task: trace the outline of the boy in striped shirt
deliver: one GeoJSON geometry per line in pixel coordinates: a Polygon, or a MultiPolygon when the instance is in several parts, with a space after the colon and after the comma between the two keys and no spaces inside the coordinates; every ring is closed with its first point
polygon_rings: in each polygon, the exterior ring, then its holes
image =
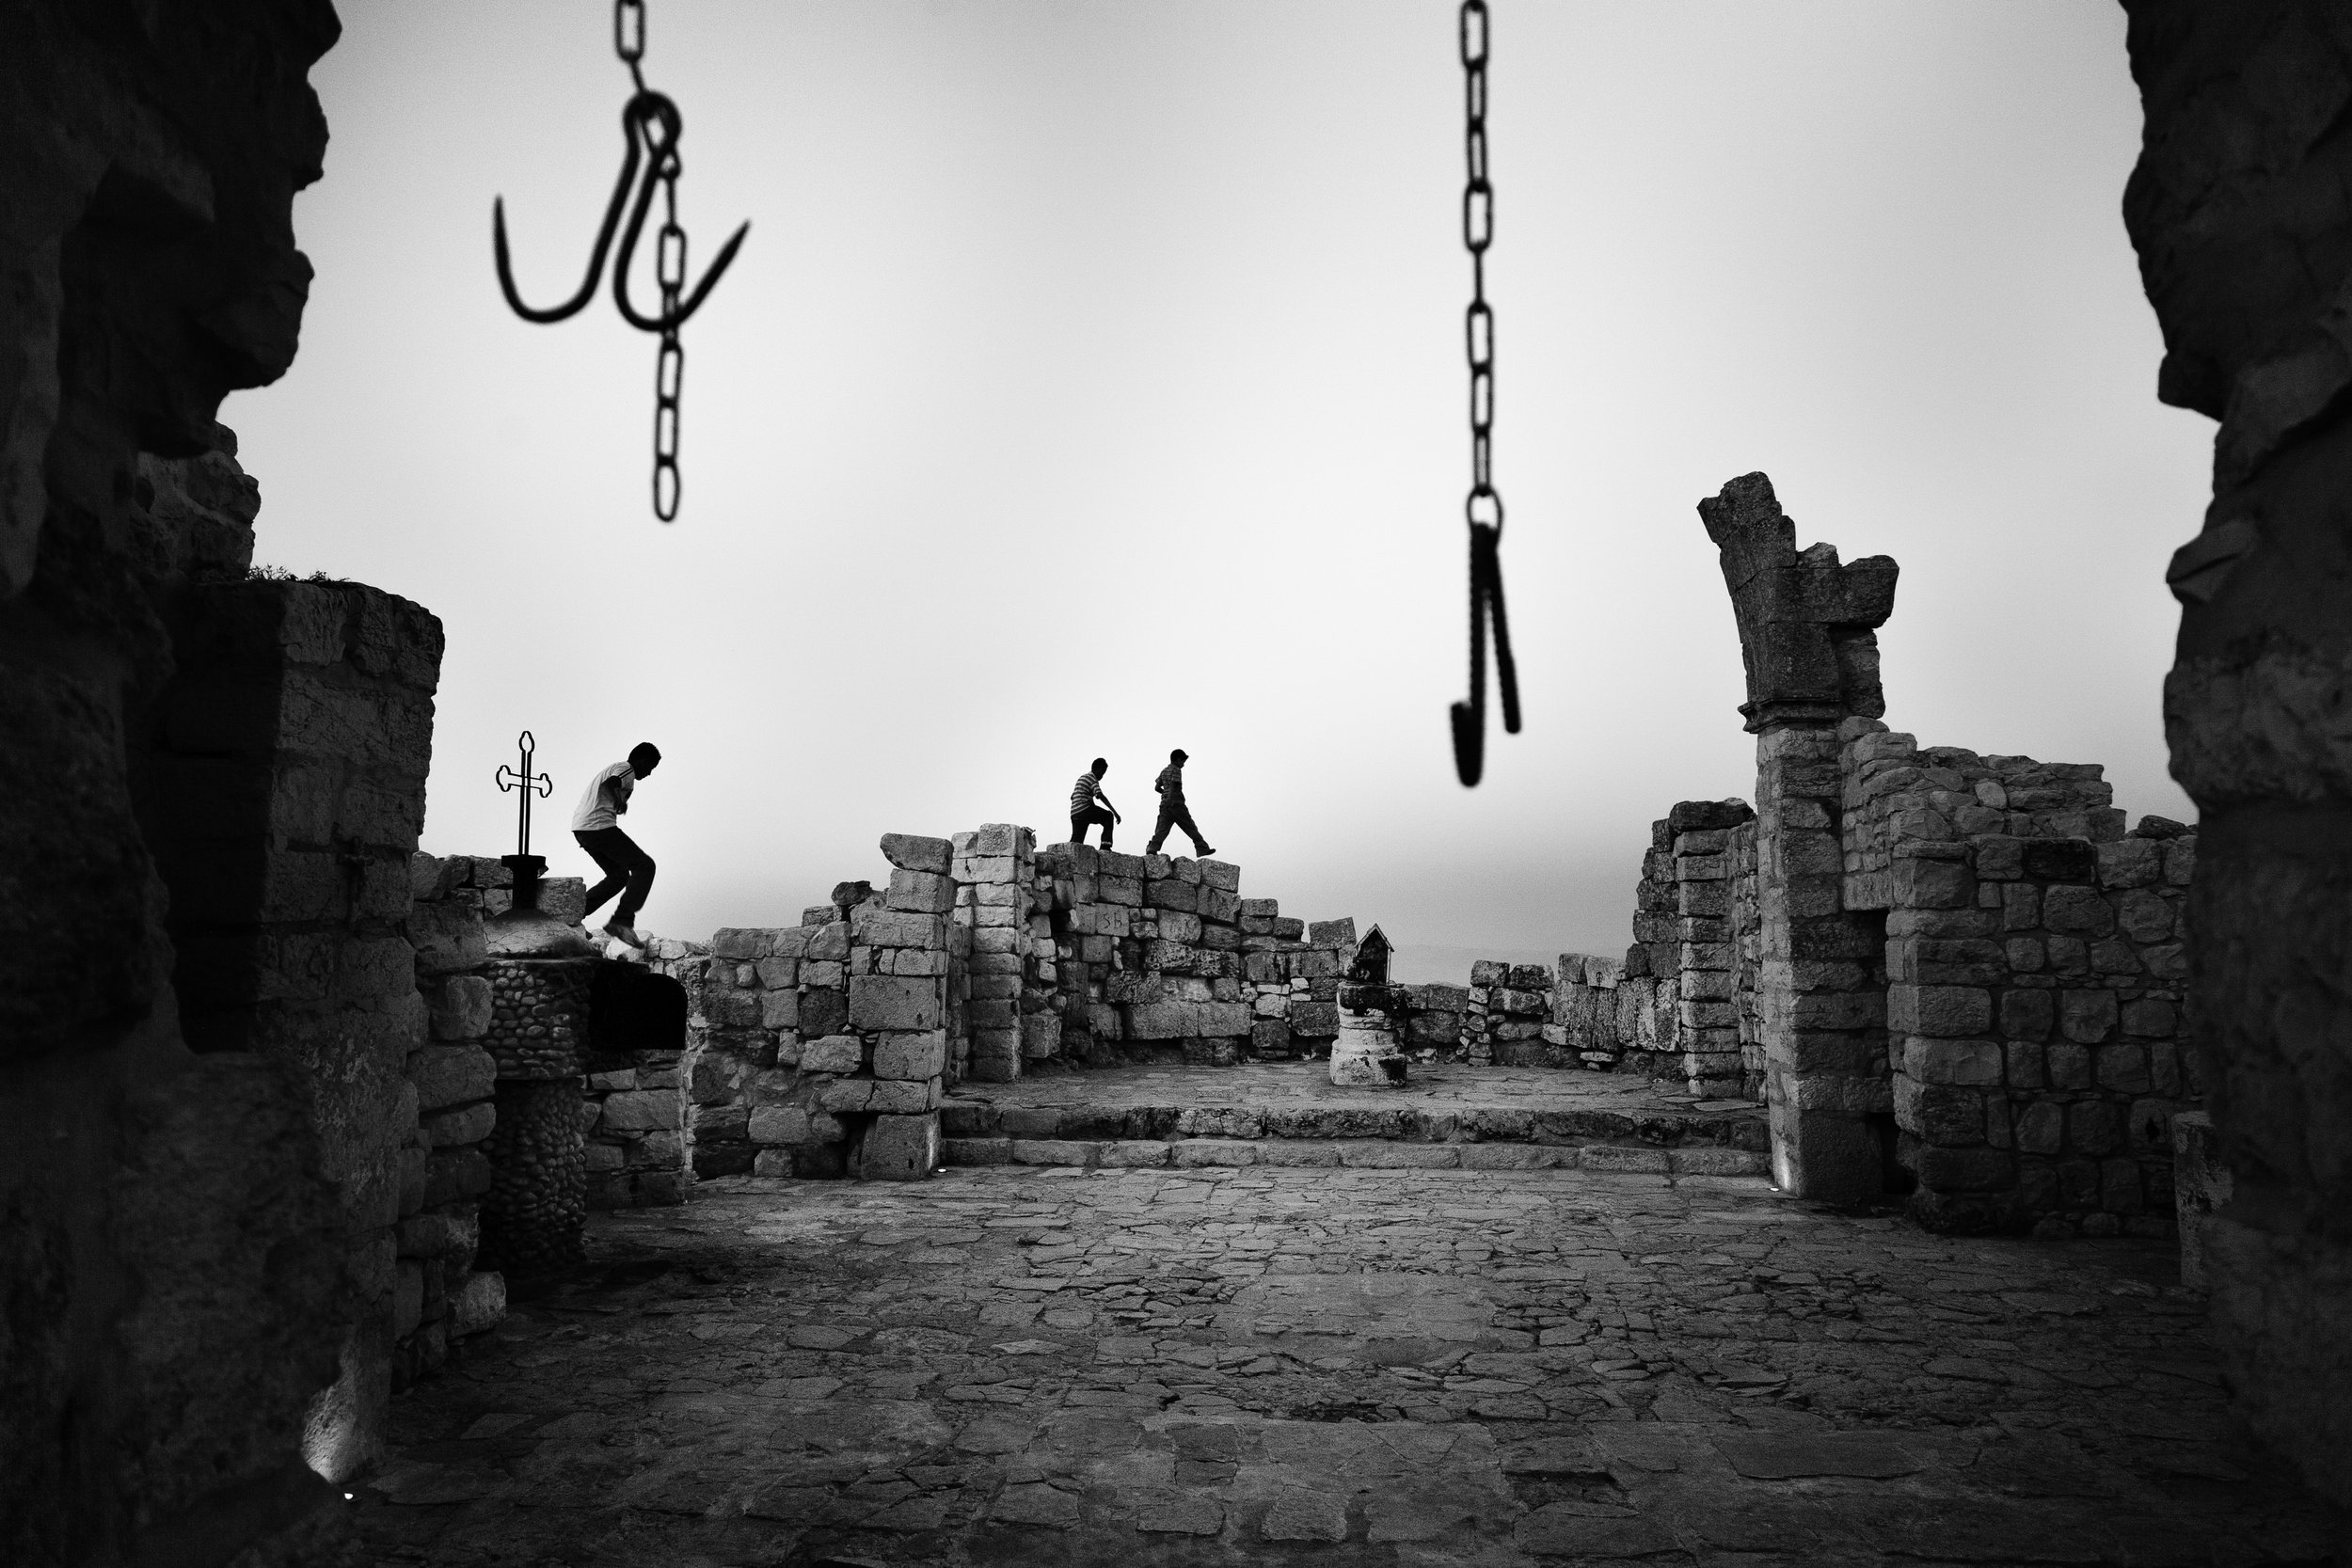
{"type": "Polygon", "coordinates": [[[1114,826],[1120,817],[1100,788],[1100,781],[1108,768],[1106,759],[1095,758],[1089,771],[1080,775],[1073,785],[1071,798],[1071,843],[1083,845],[1088,827],[1099,822],[1103,829],[1100,848],[1111,849],[1114,826]]]}

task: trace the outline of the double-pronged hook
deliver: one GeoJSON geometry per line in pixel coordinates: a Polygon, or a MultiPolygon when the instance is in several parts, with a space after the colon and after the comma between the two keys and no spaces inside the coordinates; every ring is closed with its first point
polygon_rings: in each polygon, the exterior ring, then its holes
{"type": "MultiPolygon", "coordinates": [[[[749,230],[745,221],[727,241],[700,282],[673,309],[649,316],[635,309],[628,293],[628,273],[658,184],[674,191],[679,166],[677,145],[683,126],[675,102],[660,92],[645,90],[634,94],[624,108],[625,159],[599,228],[584,279],[572,298],[551,309],[535,309],[523,302],[514,278],[501,198],[494,198],[494,246],[498,277],[508,304],[523,320],[543,324],[564,321],[585,308],[596,293],[617,229],[621,245],[612,269],[613,298],[621,313],[634,327],[654,334],[674,333],[692,315],[731,263],[749,230]]],[[[684,274],[684,237],[672,215],[663,231],[663,254],[660,259],[665,280],[684,274]],[[674,261],[668,252],[674,235],[677,252],[674,261]]]]}
{"type": "Polygon", "coordinates": [[[1482,777],[1486,706],[1486,622],[1490,615],[1504,730],[1517,735],[1521,727],[1515,662],[1509,641],[1499,554],[1500,529],[1475,520],[1470,526],[1470,700],[1451,705],[1452,735],[1458,776],[1465,786],[1475,786],[1482,777]]]}
{"type": "Polygon", "coordinates": [[[617,230],[620,235],[619,254],[612,261],[612,293],[618,310],[630,325],[660,338],[656,362],[652,509],[661,522],[675,519],[682,497],[682,471],[679,465],[684,353],[679,332],[728,268],[748,231],[748,222],[739,227],[695,288],[686,291],[687,238],[676,213],[682,118],[672,99],[646,87],[643,66],[646,36],[645,0],[613,0],[615,56],[628,68],[634,89],[623,111],[625,159],[597,232],[585,277],[575,295],[561,305],[540,310],[524,303],[514,280],[501,197],[494,201],[494,247],[498,278],[509,306],[525,321],[543,324],[563,321],[583,309],[595,294],[617,230]],[[629,294],[630,267],[658,184],[663,193],[664,214],[657,243],[655,270],[662,300],[658,313],[649,316],[636,309],[629,294]]]}

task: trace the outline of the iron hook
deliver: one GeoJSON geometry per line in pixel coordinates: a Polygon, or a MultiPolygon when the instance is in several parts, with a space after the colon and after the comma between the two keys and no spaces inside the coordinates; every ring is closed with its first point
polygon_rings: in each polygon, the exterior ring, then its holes
{"type": "Polygon", "coordinates": [[[623,233],[612,277],[613,294],[618,310],[632,325],[649,333],[665,334],[676,331],[697,309],[731,262],[750,228],[747,220],[726,241],[710,267],[672,315],[647,316],[635,309],[629,297],[628,281],[631,261],[656,187],[676,156],[676,145],[682,133],[682,119],[675,103],[663,94],[648,90],[635,96],[625,112],[645,140],[650,160],[623,233]],[[663,135],[659,140],[653,134],[652,120],[659,120],[663,135]]]}
{"type": "Polygon", "coordinates": [[[553,309],[538,309],[527,306],[520,297],[512,272],[508,239],[503,222],[502,197],[494,198],[494,245],[497,272],[507,304],[523,320],[542,324],[563,321],[581,310],[596,293],[616,227],[642,162],[635,116],[637,101],[634,97],[624,109],[625,160],[596,237],[587,275],[575,296],[553,309]]]}
{"type": "Polygon", "coordinates": [[[1482,777],[1486,712],[1486,631],[1490,614],[1505,732],[1517,735],[1521,727],[1515,661],[1509,642],[1499,555],[1500,528],[1473,521],[1470,525],[1470,702],[1453,704],[1450,712],[1454,756],[1461,784],[1473,788],[1482,777]]]}

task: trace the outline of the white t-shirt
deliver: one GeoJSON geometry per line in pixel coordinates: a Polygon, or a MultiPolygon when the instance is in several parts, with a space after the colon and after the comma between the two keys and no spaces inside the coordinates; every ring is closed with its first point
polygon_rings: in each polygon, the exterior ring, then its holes
{"type": "Polygon", "coordinates": [[[610,782],[612,787],[609,793],[615,800],[625,803],[633,790],[636,776],[627,761],[609,766],[595,775],[575,811],[572,823],[573,832],[585,832],[617,827],[616,816],[605,786],[610,782]]]}

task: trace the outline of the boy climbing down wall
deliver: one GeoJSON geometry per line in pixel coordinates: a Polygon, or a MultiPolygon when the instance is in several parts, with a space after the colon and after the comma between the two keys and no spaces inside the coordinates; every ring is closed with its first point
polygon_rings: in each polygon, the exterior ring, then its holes
{"type": "Polygon", "coordinates": [[[627,813],[636,782],[651,774],[660,760],[660,752],[648,741],[632,748],[626,762],[610,765],[595,775],[576,809],[572,824],[576,840],[607,875],[587,892],[585,913],[590,915],[617,892],[621,895],[613,915],[603,927],[606,933],[636,948],[644,945],[632,922],[647,898],[656,870],[655,861],[617,826],[616,816],[627,813]]]}
{"type": "Polygon", "coordinates": [[[1171,751],[1169,764],[1156,776],[1153,787],[1162,796],[1156,829],[1147,847],[1147,853],[1158,853],[1173,827],[1181,827],[1195,847],[1196,855],[1202,859],[1217,852],[1203,840],[1190,816],[1184,794],[1183,768],[1188,754],[1181,749],[1171,751]]]}

